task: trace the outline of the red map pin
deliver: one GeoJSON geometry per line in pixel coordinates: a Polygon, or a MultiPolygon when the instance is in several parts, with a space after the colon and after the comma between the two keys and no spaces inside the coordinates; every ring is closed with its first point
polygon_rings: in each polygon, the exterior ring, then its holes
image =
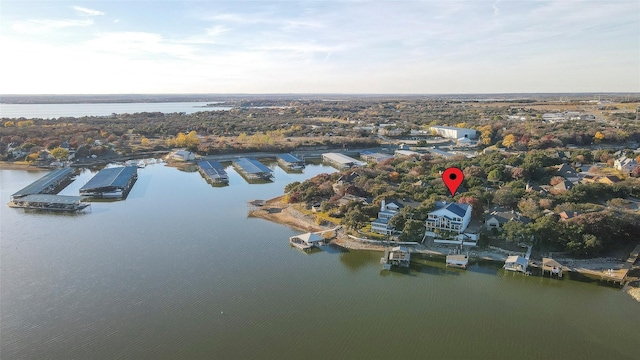
{"type": "Polygon", "coordinates": [[[453,198],[457,190],[462,183],[464,179],[464,175],[462,171],[458,168],[454,167],[450,167],[445,170],[442,175],[442,179],[449,190],[453,198]]]}

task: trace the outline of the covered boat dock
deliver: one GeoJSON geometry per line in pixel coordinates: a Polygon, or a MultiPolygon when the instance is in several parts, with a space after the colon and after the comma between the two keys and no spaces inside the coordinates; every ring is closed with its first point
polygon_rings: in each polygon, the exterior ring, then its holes
{"type": "Polygon", "coordinates": [[[276,155],[278,163],[284,167],[293,170],[299,170],[304,169],[305,165],[304,161],[291,154],[286,153],[288,154],[280,154],[276,155]]]}
{"type": "Polygon", "coordinates": [[[271,180],[273,177],[273,171],[269,168],[255,159],[251,158],[241,158],[233,160],[234,166],[245,176],[249,179],[258,179],[271,180]]]}
{"type": "Polygon", "coordinates": [[[80,196],[70,196],[46,194],[34,194],[28,195],[18,198],[14,198],[9,204],[10,207],[40,210],[59,211],[79,211],[91,205],[87,203],[82,203],[84,197],[80,196]]]}
{"type": "Polygon", "coordinates": [[[214,183],[219,184],[228,184],[229,178],[223,166],[220,162],[204,160],[204,161],[198,161],[199,171],[204,178],[214,183]]]}
{"type": "Polygon", "coordinates": [[[308,250],[314,247],[318,247],[324,243],[324,239],[321,235],[314,233],[306,233],[304,234],[297,235],[290,237],[290,244],[295,247],[301,250],[308,250]]]}
{"type": "Polygon", "coordinates": [[[100,171],[82,187],[79,190],[81,195],[103,198],[125,198],[128,193],[137,179],[137,168],[133,166],[127,166],[125,167],[119,167],[107,168],[100,171]]]}
{"type": "Polygon", "coordinates": [[[12,201],[25,196],[37,194],[52,194],[57,193],[65,182],[69,180],[73,173],[73,168],[62,168],[60,169],[53,170],[24,188],[11,195],[11,199],[12,201]]]}

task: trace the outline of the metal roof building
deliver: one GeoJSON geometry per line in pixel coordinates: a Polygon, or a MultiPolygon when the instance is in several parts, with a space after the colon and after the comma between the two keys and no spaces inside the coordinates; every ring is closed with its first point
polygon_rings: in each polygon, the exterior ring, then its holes
{"type": "Polygon", "coordinates": [[[73,172],[73,168],[60,168],[62,169],[57,169],[50,172],[45,175],[24,188],[15,193],[10,197],[17,198],[29,195],[35,194],[46,193],[55,191],[55,187],[65,180],[71,176],[73,172]]]}
{"type": "Polygon", "coordinates": [[[338,153],[325,153],[321,155],[323,160],[337,167],[342,169],[347,168],[354,166],[359,166],[366,165],[366,163],[357,160],[348,156],[338,153]]]}
{"type": "Polygon", "coordinates": [[[100,196],[104,196],[108,193],[119,193],[119,197],[124,197],[124,194],[130,189],[137,178],[137,168],[133,166],[128,166],[124,167],[119,167],[107,168],[100,171],[83,186],[79,190],[81,195],[100,196]]]}
{"type": "Polygon", "coordinates": [[[277,161],[282,165],[289,168],[296,169],[301,169],[305,167],[305,165],[304,161],[291,154],[287,153],[285,154],[278,154],[277,157],[277,161]]]}
{"type": "Polygon", "coordinates": [[[266,166],[255,159],[251,158],[240,158],[233,160],[233,163],[243,174],[249,178],[253,179],[258,178],[266,179],[270,179],[273,177],[272,170],[266,166]]]}
{"type": "Polygon", "coordinates": [[[201,174],[207,179],[212,181],[216,183],[229,183],[229,178],[225,170],[223,165],[218,162],[205,160],[206,161],[199,161],[198,164],[201,174]]]}

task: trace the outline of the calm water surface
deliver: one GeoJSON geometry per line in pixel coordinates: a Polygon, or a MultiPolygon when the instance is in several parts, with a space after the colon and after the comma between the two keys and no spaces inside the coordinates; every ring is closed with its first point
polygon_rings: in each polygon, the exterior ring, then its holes
{"type": "MultiPolygon", "coordinates": [[[[242,359],[515,358],[546,359],[637,359],[640,336],[640,305],[622,291],[587,283],[508,274],[489,265],[475,265],[466,271],[445,269],[442,261],[416,260],[408,273],[382,272],[378,252],[343,252],[331,247],[308,255],[289,247],[288,237],[298,232],[287,227],[247,216],[246,200],[270,198],[282,194],[285,184],[334,170],[320,165],[306,167],[304,174],[287,174],[275,166],[275,183],[250,185],[229,167],[230,186],[219,188],[210,187],[198,173],[186,173],[160,164],[139,169],[139,179],[126,201],[93,203],[90,213],[74,215],[45,214],[6,207],[10,195],[44,174],[40,172],[0,170],[1,293],[0,359],[201,358],[242,359]]],[[[72,195],[93,175],[87,170],[62,193],[72,195]]]]}
{"type": "Polygon", "coordinates": [[[202,111],[228,110],[232,107],[206,107],[212,102],[165,102],[163,103],[92,103],[70,104],[0,104],[0,118],[41,118],[46,119],[64,117],[105,116],[114,114],[149,112],[176,113],[183,112],[189,114],[202,111]]]}

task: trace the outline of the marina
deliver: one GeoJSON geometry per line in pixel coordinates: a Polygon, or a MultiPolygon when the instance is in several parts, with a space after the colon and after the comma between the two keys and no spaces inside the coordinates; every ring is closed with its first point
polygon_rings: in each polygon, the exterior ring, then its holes
{"type": "Polygon", "coordinates": [[[79,190],[80,195],[97,198],[112,199],[125,199],[137,179],[137,167],[133,166],[126,166],[124,167],[118,167],[106,168],[101,170],[83,186],[79,190]]]}
{"type": "Polygon", "coordinates": [[[305,162],[291,154],[287,153],[285,154],[279,154],[276,156],[278,164],[286,170],[290,170],[297,171],[301,170],[305,168],[305,162]]]}
{"type": "Polygon", "coordinates": [[[35,210],[58,211],[65,211],[70,212],[83,210],[91,205],[83,202],[84,197],[80,196],[72,196],[49,194],[33,194],[13,199],[8,205],[11,207],[21,208],[35,210]]]}
{"type": "Polygon", "coordinates": [[[273,179],[273,171],[269,168],[257,160],[252,158],[239,158],[233,160],[233,165],[246,179],[251,180],[264,180],[269,181],[273,179]]]}
{"type": "Polygon", "coordinates": [[[54,170],[48,173],[32,183],[11,195],[12,200],[29,195],[38,194],[55,194],[63,187],[70,182],[74,169],[66,167],[54,170]]]}
{"type": "Polygon", "coordinates": [[[198,164],[200,174],[209,182],[216,185],[224,185],[229,183],[229,179],[228,175],[224,169],[224,166],[220,163],[216,161],[205,160],[203,161],[199,161],[198,164]]]}

